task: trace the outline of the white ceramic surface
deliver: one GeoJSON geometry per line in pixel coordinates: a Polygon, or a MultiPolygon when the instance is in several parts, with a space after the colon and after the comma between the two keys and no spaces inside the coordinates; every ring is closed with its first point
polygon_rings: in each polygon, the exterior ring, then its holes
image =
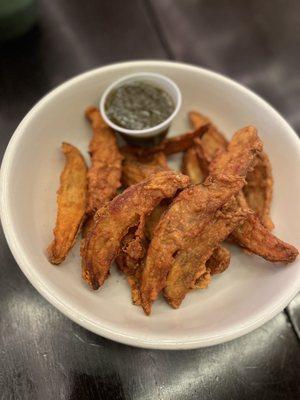
{"type": "MultiPolygon", "coordinates": [[[[182,107],[172,126],[171,135],[187,131],[187,111],[200,110],[211,117],[229,138],[235,130],[249,124],[256,125],[272,162],[275,182],[272,216],[276,226],[275,234],[300,248],[299,210],[300,198],[300,144],[296,134],[280,115],[263,100],[245,88],[223,76],[192,66],[176,63],[157,61],[137,61],[106,66],[83,74],[61,85],[46,96],[28,113],[15,132],[9,144],[3,160],[1,171],[1,218],[6,237],[15,259],[26,276],[42,295],[67,316],[84,327],[105,337],[128,344],[149,348],[176,349],[192,348],[211,345],[227,341],[249,332],[267,321],[283,309],[298,291],[300,284],[300,260],[289,266],[274,265],[254,256],[247,255],[233,247],[231,266],[224,274],[215,277],[207,290],[195,290],[187,296],[180,309],[174,311],[161,299],[154,304],[152,316],[146,317],[140,308],[131,305],[129,289],[124,277],[113,267],[111,276],[100,291],[91,291],[82,280],[78,243],[61,266],[55,267],[48,262],[45,255],[45,249],[51,239],[56,210],[56,192],[64,160],[59,149],[62,141],[68,141],[79,147],[87,157],[87,148],[91,133],[90,128],[83,115],[86,105],[98,104],[101,92],[113,81],[124,75],[137,72],[155,72],[168,76],[178,84],[183,96],[182,107]]],[[[172,158],[172,166],[178,165],[178,156],[172,158]]]]}
{"type": "Polygon", "coordinates": [[[117,131],[133,137],[144,137],[142,138],[157,136],[162,132],[167,130],[178,113],[182,103],[182,98],[180,90],[174,81],[158,73],[152,73],[140,72],[124,76],[116,81],[112,82],[105,90],[101,98],[99,107],[102,115],[107,124],[117,131]],[[150,128],[138,130],[132,130],[121,127],[112,122],[106,114],[105,107],[107,96],[115,89],[126,83],[135,82],[138,81],[144,81],[152,84],[164,90],[169,94],[173,101],[175,106],[174,110],[168,118],[159,124],[150,128]]]}

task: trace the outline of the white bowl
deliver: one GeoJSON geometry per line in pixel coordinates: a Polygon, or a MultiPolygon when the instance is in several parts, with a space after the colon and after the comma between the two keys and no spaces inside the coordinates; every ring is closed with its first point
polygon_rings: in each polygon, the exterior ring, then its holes
{"type": "Polygon", "coordinates": [[[174,81],[160,74],[139,72],[134,74],[126,75],[112,83],[107,87],[102,96],[100,102],[100,111],[106,123],[117,132],[121,132],[128,136],[146,138],[156,136],[167,130],[178,113],[181,106],[182,100],[181,92],[174,81]],[[154,85],[166,91],[171,97],[175,106],[174,110],[168,118],[159,124],[150,128],[138,130],[132,130],[119,126],[112,122],[106,114],[105,105],[107,97],[113,90],[121,86],[125,83],[129,83],[135,81],[145,81],[154,85]]]}
{"type": "MultiPolygon", "coordinates": [[[[221,75],[190,65],[161,61],[138,61],[111,65],[85,73],[61,85],[46,96],[28,113],[15,132],[8,146],[3,160],[1,174],[1,218],[6,237],[12,252],[21,269],[38,291],[56,307],[75,322],[100,335],[124,343],[142,347],[166,349],[184,349],[211,345],[227,341],[251,331],[270,319],[282,310],[298,291],[300,284],[300,260],[289,266],[273,265],[258,257],[245,254],[239,249],[233,247],[231,265],[225,273],[215,277],[207,290],[195,290],[187,296],[180,309],[174,311],[162,300],[155,302],[151,316],[146,318],[141,309],[131,304],[129,289],[124,277],[112,267],[112,275],[101,290],[91,291],[82,279],[78,244],[70,253],[65,263],[58,267],[51,265],[45,255],[45,249],[51,239],[56,210],[56,192],[59,182],[59,177],[64,161],[59,149],[62,141],[68,141],[79,147],[87,156],[87,148],[91,133],[90,127],[83,117],[85,106],[98,103],[100,94],[110,83],[127,74],[143,71],[163,74],[176,81],[183,94],[183,105],[172,126],[171,134],[182,133],[188,129],[187,114],[188,110],[200,110],[211,117],[229,138],[236,129],[249,124],[256,125],[272,162],[275,181],[274,200],[272,206],[272,216],[276,226],[275,232],[279,237],[300,247],[299,211],[300,197],[300,144],[295,132],[275,110],[262,99],[244,87],[221,75]]],[[[179,162],[176,157],[172,161],[173,165],[179,162]]]]}

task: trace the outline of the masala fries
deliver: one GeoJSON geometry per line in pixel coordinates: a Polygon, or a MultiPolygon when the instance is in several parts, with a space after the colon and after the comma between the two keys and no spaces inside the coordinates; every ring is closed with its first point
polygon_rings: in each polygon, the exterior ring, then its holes
{"type": "MultiPolygon", "coordinates": [[[[267,154],[263,151],[256,156],[253,168],[250,169],[246,177],[246,183],[250,173],[250,175],[264,177],[264,181],[259,186],[258,181],[262,179],[256,179],[258,189],[265,200],[264,212],[260,219],[259,214],[249,214],[249,216],[230,236],[231,241],[237,244],[248,251],[264,258],[269,261],[287,263],[291,262],[298,254],[295,248],[277,238],[269,232],[272,223],[269,217],[270,205],[272,194],[272,189],[273,183],[270,166],[264,166],[261,164],[266,164],[268,159],[267,154]],[[254,172],[258,169],[264,171],[264,174],[254,172]]],[[[202,155],[202,164],[200,163],[197,168],[201,168],[204,163],[208,163],[206,168],[211,171],[215,168],[222,170],[222,166],[214,161],[217,154],[225,150],[228,142],[213,123],[207,118],[196,112],[191,112],[189,115],[190,121],[194,128],[199,127],[201,123],[206,125],[209,121],[210,127],[200,141],[197,142],[199,154],[202,155]]],[[[241,207],[246,211],[250,209],[243,191],[238,194],[238,200],[241,207]]],[[[202,169],[203,175],[206,169],[202,169]]],[[[250,195],[248,190],[248,196],[250,195]]],[[[253,203],[259,203],[254,201],[253,203]]]]}
{"type": "MultiPolygon", "coordinates": [[[[169,276],[174,277],[171,271],[178,256],[182,262],[189,260],[188,254],[192,251],[191,241],[194,247],[197,244],[202,231],[212,220],[217,211],[242,189],[245,183],[244,178],[253,161],[255,154],[262,150],[262,144],[257,136],[255,127],[248,127],[236,132],[227,150],[218,156],[218,161],[222,166],[222,172],[218,171],[207,178],[204,185],[199,184],[183,190],[176,198],[160,220],[155,230],[154,235],[148,250],[145,267],[143,272],[141,284],[142,305],[146,315],[151,313],[151,305],[161,291],[166,287],[169,276]]],[[[218,231],[213,237],[217,240],[213,241],[214,247],[209,247],[203,258],[197,257],[191,268],[185,268],[184,282],[176,283],[184,286],[177,298],[173,298],[170,284],[167,290],[166,297],[172,306],[177,307],[191,286],[200,266],[205,264],[212,252],[231,232],[231,229],[226,236],[218,241],[218,231]]],[[[230,220],[221,220],[220,224],[229,225],[230,220]]],[[[232,230],[237,226],[232,225],[232,230]]]]}
{"type": "Polygon", "coordinates": [[[106,202],[112,199],[116,194],[117,190],[121,185],[120,179],[122,171],[121,166],[122,160],[122,156],[117,145],[116,136],[112,129],[107,125],[101,116],[99,110],[95,107],[91,106],[86,109],[85,115],[92,125],[93,135],[89,145],[89,151],[91,158],[91,165],[88,171],[88,195],[87,214],[93,214],[106,202]]]}
{"type": "MultiPolygon", "coordinates": [[[[247,212],[236,206],[236,200],[233,198],[228,202],[211,217],[208,224],[199,232],[197,236],[186,241],[185,245],[178,249],[170,270],[167,277],[164,289],[164,295],[170,305],[174,308],[178,308],[188,292],[198,278],[199,270],[199,266],[201,266],[200,272],[206,272],[206,264],[212,254],[214,249],[220,245],[232,231],[238,225],[247,217],[247,212]]],[[[151,310],[147,302],[147,298],[143,297],[143,283],[141,287],[142,299],[142,304],[147,315],[151,310]]]]}
{"type": "Polygon", "coordinates": [[[183,156],[182,167],[181,169],[183,173],[189,176],[192,184],[202,183],[205,179],[207,177],[208,173],[205,163],[202,162],[203,158],[199,156],[199,152],[196,144],[187,150],[186,151],[183,156]]]}
{"type": "Polygon", "coordinates": [[[54,230],[54,239],[47,250],[49,261],[54,264],[59,264],[63,261],[74,244],[77,236],[80,230],[85,217],[87,198],[87,168],[84,160],[81,154],[77,148],[68,143],[63,143],[61,149],[65,156],[66,160],[65,166],[60,177],[60,187],[57,193],[57,211],[56,224],[54,230]]]}
{"type": "Polygon", "coordinates": [[[132,302],[143,307],[145,314],[150,315],[152,304],[161,292],[172,308],[178,308],[190,290],[207,288],[213,276],[223,272],[229,267],[231,254],[222,244],[228,238],[239,246],[272,262],[291,263],[298,255],[298,250],[269,233],[273,226],[270,216],[273,182],[270,161],[264,152],[255,127],[246,127],[235,133],[229,142],[208,118],[195,111],[189,112],[189,119],[195,131],[173,138],[164,140],[158,145],[146,148],[126,146],[119,149],[115,133],[108,127],[95,107],[90,107],[85,111],[93,129],[93,135],[89,147],[91,166],[87,169],[83,157],[74,146],[64,143],[62,149],[66,157],[66,164],[62,173],[57,199],[58,207],[53,243],[47,249],[49,260],[56,265],[65,259],[83,224],[83,237],[81,249],[83,279],[94,289],[101,287],[109,275],[111,264],[115,261],[131,287],[132,302]],[[184,152],[182,164],[182,174],[171,170],[167,162],[167,156],[179,152],[184,152]],[[121,182],[125,190],[117,195],[121,182]]]}
{"type": "Polygon", "coordinates": [[[143,223],[144,218],[156,207],[162,199],[173,197],[177,191],[186,187],[189,185],[189,177],[172,171],[163,171],[152,175],[147,179],[135,185],[130,186],[121,194],[116,197],[109,203],[104,206],[97,211],[95,226],[85,240],[82,256],[82,270],[83,277],[93,289],[99,288],[104,282],[108,275],[109,269],[119,252],[122,240],[127,233],[129,229],[143,223]]]}
{"type": "Polygon", "coordinates": [[[250,208],[254,210],[258,215],[262,223],[270,231],[275,227],[270,217],[270,208],[272,199],[273,189],[273,183],[272,170],[269,158],[265,152],[263,152],[257,156],[255,164],[253,170],[248,172],[246,180],[247,182],[243,190],[245,197],[250,208]]]}

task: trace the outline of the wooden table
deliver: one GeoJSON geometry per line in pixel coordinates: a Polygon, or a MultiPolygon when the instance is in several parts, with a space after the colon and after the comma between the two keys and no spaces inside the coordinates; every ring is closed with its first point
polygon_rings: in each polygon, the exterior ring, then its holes
{"type": "MultiPolygon", "coordinates": [[[[40,0],[38,26],[23,38],[0,49],[0,149],[2,157],[9,140],[19,122],[37,100],[58,84],[73,76],[89,69],[113,62],[131,59],[172,59],[196,64],[225,74],[253,89],[277,108],[299,132],[300,126],[300,56],[300,26],[299,22],[300,4],[297,0],[250,1],[234,0],[130,0],[89,0],[85,1],[40,0]]],[[[1,231],[0,264],[0,399],[40,400],[56,399],[165,399],[300,399],[300,296],[296,297],[285,311],[256,331],[232,342],[210,348],[188,351],[158,351],[138,349],[115,343],[97,336],[76,325],[61,314],[41,297],[26,279],[14,261],[1,231]]]]}

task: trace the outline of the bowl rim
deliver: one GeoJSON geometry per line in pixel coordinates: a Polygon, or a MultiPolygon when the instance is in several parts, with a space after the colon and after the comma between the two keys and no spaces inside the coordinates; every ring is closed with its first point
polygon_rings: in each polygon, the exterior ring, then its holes
{"type": "Polygon", "coordinates": [[[169,127],[173,120],[179,112],[182,102],[182,98],[180,89],[174,81],[166,76],[162,74],[150,72],[139,72],[137,73],[127,74],[108,85],[102,95],[100,101],[100,111],[103,118],[108,125],[116,131],[123,133],[127,135],[136,137],[143,136],[153,136],[158,134],[169,127]],[[158,80],[167,82],[171,86],[172,86],[176,94],[176,103],[173,112],[162,122],[150,128],[134,130],[122,127],[118,125],[111,121],[106,112],[105,108],[105,104],[108,96],[112,90],[122,85],[123,84],[136,78],[138,79],[143,77],[146,81],[147,77],[157,78],[158,80]]]}
{"type": "Polygon", "coordinates": [[[4,234],[10,249],[18,265],[28,279],[41,295],[66,316],[83,327],[106,338],[125,344],[144,348],[176,350],[183,349],[190,349],[210,346],[226,342],[242,336],[250,332],[264,324],[284,309],[297,293],[300,288],[300,277],[295,279],[288,292],[283,294],[280,299],[264,308],[254,317],[243,324],[236,324],[230,329],[218,334],[179,340],[141,338],[135,335],[125,334],[110,328],[101,326],[85,316],[74,307],[64,303],[61,299],[51,292],[43,280],[39,279],[26,256],[23,254],[22,247],[16,239],[12,222],[12,215],[9,200],[9,179],[15,154],[24,129],[31,119],[45,104],[59,93],[70,87],[74,84],[102,71],[125,69],[131,66],[139,67],[166,66],[180,68],[186,71],[195,71],[224,82],[238,89],[254,99],[262,107],[268,110],[280,122],[294,144],[300,152],[300,141],[294,130],[274,108],[258,95],[249,89],[226,76],[194,65],[178,62],[154,60],[137,60],[111,64],[93,69],[73,77],[50,91],[30,110],[22,120],[11,137],[2,160],[0,176],[0,194],[1,198],[0,209],[1,218],[4,234]]]}

